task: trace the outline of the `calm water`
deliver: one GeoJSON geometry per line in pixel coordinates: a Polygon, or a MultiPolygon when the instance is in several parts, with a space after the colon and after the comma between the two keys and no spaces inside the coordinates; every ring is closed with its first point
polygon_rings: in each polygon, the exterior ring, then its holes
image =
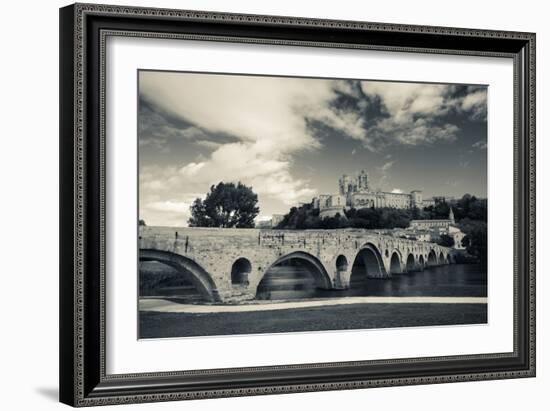
{"type": "Polygon", "coordinates": [[[350,289],[344,290],[323,290],[315,287],[315,281],[307,267],[299,266],[281,266],[272,268],[258,288],[257,298],[274,300],[287,299],[321,298],[355,296],[438,296],[483,297],[487,296],[487,276],[478,265],[466,264],[455,264],[428,268],[421,272],[415,272],[408,274],[395,274],[389,279],[365,279],[361,267],[354,268],[350,289]]]}
{"type": "MultiPolygon", "coordinates": [[[[350,288],[346,290],[325,290],[317,288],[311,268],[297,260],[293,260],[282,266],[273,267],[264,277],[257,290],[257,300],[279,300],[360,296],[440,296],[483,297],[487,296],[487,276],[478,265],[457,264],[428,268],[423,271],[406,274],[395,274],[389,279],[366,279],[363,266],[353,266],[350,288]]],[[[151,262],[140,264],[140,296],[163,296],[185,303],[202,303],[204,299],[193,286],[173,269],[160,263],[151,262]]]]}

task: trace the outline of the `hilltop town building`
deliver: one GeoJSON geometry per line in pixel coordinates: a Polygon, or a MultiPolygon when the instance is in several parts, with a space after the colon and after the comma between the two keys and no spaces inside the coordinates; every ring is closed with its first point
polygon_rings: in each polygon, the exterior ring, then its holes
{"type": "Polygon", "coordinates": [[[410,226],[412,229],[427,230],[431,230],[436,229],[443,230],[447,231],[451,225],[455,224],[454,214],[451,207],[450,209],[449,215],[448,219],[416,220],[411,220],[410,226]]]}
{"type": "MultiPolygon", "coordinates": [[[[445,201],[445,197],[436,197],[425,200],[420,190],[414,190],[409,193],[400,193],[371,190],[368,174],[364,169],[357,174],[353,176],[343,175],[339,180],[339,192],[334,194],[322,194],[312,200],[313,207],[319,210],[319,217],[332,217],[337,214],[344,215],[345,210],[351,208],[381,208],[385,207],[398,209],[421,208],[432,206],[445,201]]],[[[454,214],[451,207],[448,219],[424,220],[412,220],[409,227],[405,229],[390,230],[387,234],[398,237],[414,239],[429,242],[435,242],[443,235],[450,235],[454,240],[456,249],[463,249],[462,240],[465,235],[455,224],[454,214]]]]}
{"type": "Polygon", "coordinates": [[[413,238],[422,241],[435,242],[443,235],[448,235],[454,239],[454,249],[465,249],[462,245],[462,241],[465,235],[455,224],[454,214],[451,206],[448,219],[420,220],[412,220],[409,227],[406,230],[406,238],[413,238]]]}
{"type": "Polygon", "coordinates": [[[423,200],[421,190],[414,190],[409,193],[385,192],[373,190],[370,186],[368,173],[364,170],[362,170],[354,176],[344,175],[339,179],[339,192],[335,194],[323,194],[313,199],[313,207],[319,209],[321,218],[334,216],[339,212],[342,216],[345,209],[354,208],[381,208],[385,207],[401,209],[406,209],[416,207],[421,208],[433,204],[432,200],[423,200]]]}
{"type": "Polygon", "coordinates": [[[426,242],[438,242],[442,235],[447,235],[454,239],[454,243],[453,248],[457,250],[463,250],[466,248],[462,245],[462,241],[465,236],[465,234],[455,225],[454,214],[451,207],[448,219],[426,220],[412,220],[408,228],[398,228],[380,231],[385,235],[390,235],[394,237],[426,242]]]}

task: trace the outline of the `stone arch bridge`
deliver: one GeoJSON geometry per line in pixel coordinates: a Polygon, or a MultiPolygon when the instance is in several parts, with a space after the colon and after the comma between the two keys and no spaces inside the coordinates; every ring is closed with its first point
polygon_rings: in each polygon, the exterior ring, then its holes
{"type": "Polygon", "coordinates": [[[344,289],[349,287],[352,267],[356,259],[361,259],[367,278],[388,278],[395,274],[422,270],[427,267],[453,263],[452,249],[432,243],[381,235],[375,231],[358,229],[316,230],[297,231],[285,230],[145,227],[139,229],[139,261],[157,261],[175,268],[189,279],[203,295],[212,301],[227,302],[254,298],[259,284],[270,267],[291,259],[298,259],[312,267],[317,287],[328,289],[344,289]]]}

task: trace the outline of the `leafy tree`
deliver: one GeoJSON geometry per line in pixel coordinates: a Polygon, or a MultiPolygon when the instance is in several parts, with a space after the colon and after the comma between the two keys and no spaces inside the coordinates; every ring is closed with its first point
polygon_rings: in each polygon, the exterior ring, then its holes
{"type": "Polygon", "coordinates": [[[461,220],[465,218],[472,220],[487,221],[487,201],[468,194],[466,194],[459,200],[458,200],[455,206],[455,217],[457,220],[461,220]]]}
{"type": "MultiPolygon", "coordinates": [[[[482,266],[486,266],[487,262],[487,200],[478,198],[469,194],[465,194],[462,198],[452,203],[452,207],[456,222],[462,232],[466,234],[462,241],[462,245],[465,247],[468,254],[467,259],[473,258],[482,264],[482,266]]],[[[445,201],[424,209],[424,213],[427,214],[429,219],[448,218],[449,206],[445,201]]]]}
{"type": "Polygon", "coordinates": [[[417,207],[413,207],[411,210],[411,219],[417,220],[420,219],[424,219],[424,213],[417,207]]]}
{"type": "Polygon", "coordinates": [[[426,207],[424,210],[426,219],[447,219],[449,215],[450,209],[449,205],[445,201],[441,201],[432,206],[426,207]]]}
{"type": "Polygon", "coordinates": [[[411,219],[409,210],[405,210],[389,208],[384,208],[386,209],[381,209],[382,213],[381,215],[382,223],[382,228],[405,228],[409,226],[411,219]]]}
{"type": "Polygon", "coordinates": [[[336,213],[335,216],[331,217],[326,217],[322,219],[320,228],[327,229],[332,229],[345,228],[349,227],[349,225],[346,217],[345,216],[341,216],[340,213],[336,213]]]}
{"type": "Polygon", "coordinates": [[[459,223],[460,229],[466,234],[462,241],[462,245],[465,246],[468,253],[473,256],[485,267],[487,263],[487,224],[485,221],[473,220],[466,218],[459,223]]]}
{"type": "MultiPolygon", "coordinates": [[[[344,211],[343,214],[338,213],[332,217],[319,218],[319,209],[314,209],[312,204],[307,204],[300,207],[292,207],[276,228],[281,229],[324,229],[345,228],[349,227],[356,228],[374,229],[385,228],[403,228],[408,227],[412,218],[413,210],[408,210],[388,208],[362,208],[358,209],[352,208],[344,211]]],[[[416,210],[417,214],[421,211],[416,210]]]]}
{"type": "Polygon", "coordinates": [[[194,227],[215,227],[215,219],[211,217],[208,213],[206,205],[206,201],[203,202],[201,198],[196,198],[193,203],[190,207],[191,212],[191,216],[188,221],[189,226],[194,227]]]}
{"type": "MultiPolygon", "coordinates": [[[[292,207],[276,228],[281,229],[327,229],[352,227],[350,228],[381,229],[406,228],[410,225],[410,221],[414,219],[448,219],[450,204],[444,201],[440,201],[434,206],[427,207],[422,210],[417,208],[407,209],[381,208],[351,208],[344,211],[344,215],[323,218],[319,218],[319,210],[313,208],[312,204],[306,204],[299,207],[292,207]]],[[[486,229],[487,213],[487,201],[465,193],[462,198],[452,204],[455,220],[462,229],[462,220],[470,221],[469,225],[479,224],[479,230],[483,230],[484,225],[478,223],[485,223],[486,229]]],[[[482,243],[476,240],[471,247],[481,247],[482,243]]],[[[447,244],[454,240],[450,237],[442,240],[447,244]]],[[[479,255],[479,250],[475,252],[479,255]]],[[[463,229],[466,234],[469,233],[463,229]]]]}
{"type": "Polygon", "coordinates": [[[454,238],[446,234],[442,234],[436,243],[442,246],[447,247],[453,247],[455,244],[454,238]]]}
{"type": "Polygon", "coordinates": [[[146,226],[146,224],[144,220],[143,219],[139,219],[138,224],[140,226],[146,226]]]}
{"type": "Polygon", "coordinates": [[[233,183],[225,183],[221,182],[216,185],[212,185],[204,200],[197,198],[190,207],[191,212],[191,216],[188,221],[190,227],[195,227],[250,228],[254,227],[254,218],[259,214],[259,209],[257,206],[258,199],[252,188],[245,185],[240,182],[236,185],[233,183]]]}

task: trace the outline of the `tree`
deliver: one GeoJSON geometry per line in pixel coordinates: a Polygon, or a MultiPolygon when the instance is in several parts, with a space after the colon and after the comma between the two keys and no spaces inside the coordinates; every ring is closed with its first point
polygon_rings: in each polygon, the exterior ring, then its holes
{"type": "Polygon", "coordinates": [[[466,247],[468,253],[474,257],[485,267],[487,263],[487,223],[483,221],[468,219],[470,218],[465,218],[459,223],[459,227],[466,235],[462,241],[462,245],[466,247]]]}
{"type": "Polygon", "coordinates": [[[335,215],[331,217],[324,217],[320,223],[321,228],[326,229],[330,229],[347,228],[349,225],[346,217],[345,216],[341,216],[340,213],[336,213],[335,215]]]}
{"type": "Polygon", "coordinates": [[[479,199],[477,197],[466,194],[458,201],[457,205],[457,209],[460,219],[464,218],[468,218],[474,220],[487,221],[487,201],[479,199]]]}
{"type": "Polygon", "coordinates": [[[238,184],[221,182],[215,186],[212,185],[204,200],[197,198],[190,207],[191,215],[188,221],[190,227],[195,227],[250,228],[254,227],[254,220],[260,211],[257,206],[258,198],[251,188],[239,182],[238,184]]]}
{"type": "Polygon", "coordinates": [[[214,227],[215,225],[214,220],[211,216],[207,214],[206,201],[204,203],[200,198],[196,198],[192,205],[190,207],[191,212],[191,216],[188,221],[189,226],[194,227],[214,227]]]}
{"type": "MultiPolygon", "coordinates": [[[[404,228],[409,227],[413,210],[386,208],[361,208],[357,209],[353,208],[343,210],[343,213],[337,213],[331,217],[320,218],[318,209],[313,208],[313,204],[305,204],[299,207],[292,207],[287,215],[286,214],[276,228],[281,229],[326,229],[345,228],[350,227],[354,228],[375,229],[385,228],[389,229],[396,228],[404,228]]],[[[420,215],[421,211],[416,209],[417,215],[420,215]]]]}
{"type": "Polygon", "coordinates": [[[138,224],[140,226],[146,226],[146,224],[144,220],[143,219],[139,219],[138,224]]]}
{"type": "Polygon", "coordinates": [[[438,240],[437,243],[438,244],[445,247],[454,247],[455,243],[454,238],[446,234],[442,234],[438,240]]]}
{"type": "Polygon", "coordinates": [[[426,219],[447,219],[449,215],[450,208],[446,201],[439,201],[433,206],[429,206],[424,209],[424,214],[426,217],[426,219]]]}

